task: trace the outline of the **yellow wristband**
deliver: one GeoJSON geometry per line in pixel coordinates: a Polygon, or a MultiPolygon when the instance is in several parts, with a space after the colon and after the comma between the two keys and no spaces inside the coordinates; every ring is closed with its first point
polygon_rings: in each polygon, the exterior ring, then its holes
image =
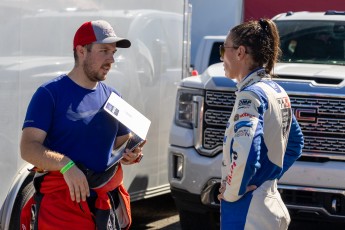
{"type": "Polygon", "coordinates": [[[62,168],[61,167],[60,173],[64,174],[65,173],[72,167],[73,167],[75,163],[71,160],[62,168]]]}

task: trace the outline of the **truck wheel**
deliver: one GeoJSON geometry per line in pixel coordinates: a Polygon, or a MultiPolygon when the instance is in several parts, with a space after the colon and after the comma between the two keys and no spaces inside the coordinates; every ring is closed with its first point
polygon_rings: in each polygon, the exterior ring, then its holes
{"type": "Polygon", "coordinates": [[[16,230],[21,229],[20,226],[20,219],[21,211],[23,207],[30,198],[31,198],[35,191],[32,180],[33,180],[33,176],[29,175],[24,181],[17,195],[13,208],[10,223],[9,230],[16,230]]]}
{"type": "Polygon", "coordinates": [[[184,210],[179,210],[180,224],[182,229],[185,230],[195,229],[202,230],[218,230],[220,229],[219,222],[219,217],[218,215],[218,219],[216,213],[210,212],[202,213],[192,212],[184,210]]]}

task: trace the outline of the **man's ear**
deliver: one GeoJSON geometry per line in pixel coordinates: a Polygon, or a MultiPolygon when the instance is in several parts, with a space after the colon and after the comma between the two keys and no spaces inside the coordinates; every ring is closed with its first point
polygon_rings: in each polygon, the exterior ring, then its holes
{"type": "Polygon", "coordinates": [[[80,45],[77,45],[76,48],[76,50],[78,57],[84,57],[87,51],[85,47],[80,45]]]}

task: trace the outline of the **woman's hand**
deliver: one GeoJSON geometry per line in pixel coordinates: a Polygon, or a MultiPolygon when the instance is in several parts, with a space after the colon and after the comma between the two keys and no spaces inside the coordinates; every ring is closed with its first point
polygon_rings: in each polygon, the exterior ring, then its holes
{"type": "MultiPolygon", "coordinates": [[[[220,202],[222,198],[223,200],[224,198],[224,194],[226,187],[226,182],[222,182],[221,187],[219,189],[220,194],[217,197],[220,202]]],[[[257,187],[256,185],[249,185],[248,187],[247,185],[246,192],[246,193],[254,190],[258,188],[257,187]]]]}
{"type": "Polygon", "coordinates": [[[219,189],[220,194],[217,196],[218,200],[221,201],[221,199],[224,199],[224,195],[223,197],[226,187],[226,182],[224,182],[226,181],[222,182],[221,187],[219,189]]]}

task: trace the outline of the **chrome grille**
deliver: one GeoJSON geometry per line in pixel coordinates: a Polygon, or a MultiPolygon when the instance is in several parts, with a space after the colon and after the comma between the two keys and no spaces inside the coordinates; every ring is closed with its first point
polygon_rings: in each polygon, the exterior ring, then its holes
{"type": "Polygon", "coordinates": [[[206,93],[206,99],[205,101],[208,106],[222,107],[226,107],[231,108],[231,110],[227,110],[227,111],[231,111],[234,104],[236,97],[236,96],[234,93],[234,92],[229,93],[227,92],[208,91],[206,93]]]}
{"type": "Polygon", "coordinates": [[[203,129],[203,147],[206,149],[214,149],[217,147],[222,145],[226,124],[231,114],[232,109],[235,102],[236,96],[234,92],[207,91],[205,97],[205,109],[203,129]]]}
{"type": "Polygon", "coordinates": [[[344,154],[345,144],[345,139],[327,138],[315,137],[305,136],[305,141],[304,139],[305,144],[304,149],[305,152],[310,152],[336,154],[344,154]]]}
{"type": "Polygon", "coordinates": [[[317,123],[309,124],[311,123],[303,123],[301,122],[299,123],[301,127],[304,132],[313,133],[317,134],[321,132],[324,134],[336,134],[334,135],[341,134],[345,134],[345,119],[343,120],[339,119],[335,119],[329,118],[330,119],[324,118],[319,118],[317,123]]]}
{"type": "Polygon", "coordinates": [[[204,148],[208,149],[212,149],[222,144],[224,133],[225,129],[221,129],[207,128],[204,132],[204,148]]]}
{"type": "Polygon", "coordinates": [[[341,98],[314,98],[308,97],[290,96],[290,100],[292,105],[296,107],[314,107],[318,108],[318,114],[321,115],[333,115],[337,114],[343,116],[344,116],[345,112],[345,99],[341,98]]]}
{"type": "Polygon", "coordinates": [[[214,110],[210,109],[205,112],[205,122],[209,125],[213,125],[222,126],[226,125],[231,114],[231,112],[222,110],[223,111],[218,110],[214,110]]]}
{"type": "MultiPolygon", "coordinates": [[[[300,96],[290,95],[291,104],[293,108],[311,108],[315,109],[316,113],[311,115],[318,121],[314,122],[310,122],[298,121],[304,134],[305,142],[304,153],[336,154],[345,155],[345,98],[317,98],[314,96],[300,96]]],[[[206,94],[204,113],[203,131],[203,147],[206,149],[214,149],[222,144],[226,124],[231,114],[236,97],[234,92],[207,91],[206,94]]]]}

